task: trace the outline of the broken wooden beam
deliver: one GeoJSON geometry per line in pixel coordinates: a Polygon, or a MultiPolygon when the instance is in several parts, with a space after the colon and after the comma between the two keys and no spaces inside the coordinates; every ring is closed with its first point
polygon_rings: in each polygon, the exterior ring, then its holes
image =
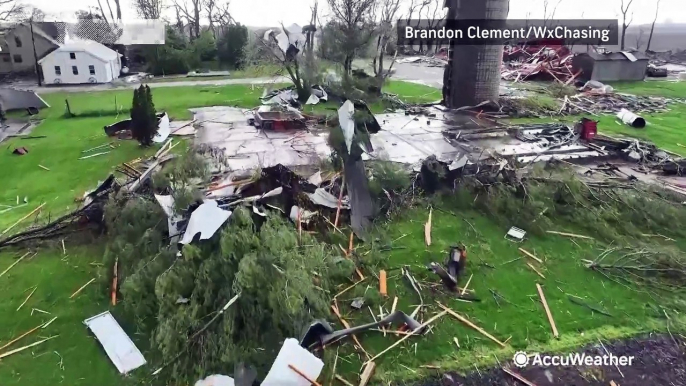
{"type": "Polygon", "coordinates": [[[541,264],[543,264],[543,262],[542,260],[531,253],[527,251],[522,248],[518,248],[520,249],[518,250],[527,256],[535,260],[541,264]]]}
{"type": "Polygon", "coordinates": [[[431,236],[432,216],[432,209],[431,207],[429,214],[427,222],[425,224],[424,230],[425,238],[425,242],[427,246],[431,246],[431,236]]]}
{"type": "Polygon", "coordinates": [[[354,385],[343,378],[339,375],[335,375],[335,379],[342,383],[346,386],[354,386],[354,385]]]}
{"type": "Polygon", "coordinates": [[[42,170],[43,169],[47,171],[50,171],[50,169],[42,165],[38,164],[38,168],[39,166],[42,170]]]}
{"type": "Polygon", "coordinates": [[[376,366],[374,362],[372,361],[368,361],[360,377],[361,378],[359,386],[366,386],[369,382],[372,376],[376,366]]]}
{"type": "Polygon", "coordinates": [[[387,282],[386,271],[384,270],[380,270],[379,275],[379,291],[382,296],[387,296],[387,282]]]}
{"type": "Polygon", "coordinates": [[[70,297],[70,299],[71,299],[78,295],[83,289],[94,281],[95,281],[95,278],[93,278],[85,284],[73,293],[70,297]]]}
{"type": "Polygon", "coordinates": [[[0,350],[4,349],[8,347],[14,343],[20,340],[26,336],[30,334],[44,326],[44,324],[41,324],[30,330],[26,332],[14,339],[7,343],[1,347],[0,346],[0,350]]]}
{"type": "Polygon", "coordinates": [[[473,275],[474,274],[471,274],[467,282],[462,290],[460,294],[462,297],[467,292],[468,288],[469,285],[472,279],[473,275]]]}
{"type": "Polygon", "coordinates": [[[335,295],[334,298],[335,299],[346,292],[353,288],[365,280],[367,278],[363,278],[358,281],[347,287],[335,295]]]}
{"type": "Polygon", "coordinates": [[[535,273],[543,279],[546,279],[544,275],[540,272],[531,264],[527,262],[527,266],[532,269],[535,273]]]}
{"type": "Polygon", "coordinates": [[[0,354],[0,359],[1,359],[14,354],[43,343],[56,337],[58,336],[56,335],[31,344],[26,346],[0,354]]]}
{"type": "Polygon", "coordinates": [[[451,309],[438,302],[437,302],[439,306],[446,312],[447,312],[452,316],[459,320],[468,326],[474,329],[491,340],[499,345],[504,348],[506,347],[506,344],[502,342],[487,332],[464,317],[460,315],[451,309]]]}
{"type": "Polygon", "coordinates": [[[317,386],[323,386],[315,380],[310,379],[309,377],[297,368],[291,364],[289,364],[288,367],[295,372],[304,379],[308,381],[311,384],[317,386]]]}
{"type": "Polygon", "coordinates": [[[3,231],[0,235],[3,235],[9,231],[17,225],[38,211],[46,205],[46,203],[42,204],[20,219],[3,231]]]}
{"type": "Polygon", "coordinates": [[[16,265],[20,262],[27,256],[32,252],[27,252],[13,263],[1,273],[0,272],[0,277],[1,277],[16,265]]]}
{"type": "Polygon", "coordinates": [[[575,238],[588,239],[593,240],[593,237],[569,233],[553,231],[547,231],[547,233],[552,234],[558,235],[575,238]]]}
{"type": "Polygon", "coordinates": [[[545,311],[550,324],[552,329],[553,335],[555,338],[559,338],[559,334],[547,302],[541,286],[539,285],[541,284],[536,283],[537,290],[545,311]]]}
{"type": "Polygon", "coordinates": [[[32,296],[37,289],[37,285],[20,305],[16,310],[17,311],[19,311],[28,301],[32,296]]]}
{"type": "Polygon", "coordinates": [[[398,345],[410,337],[416,335],[426,327],[438,319],[442,317],[449,312],[444,310],[431,318],[427,321],[420,325],[417,329],[413,330],[410,334],[406,335],[381,352],[376,355],[367,361],[367,363],[379,358],[382,355],[398,345]]]}

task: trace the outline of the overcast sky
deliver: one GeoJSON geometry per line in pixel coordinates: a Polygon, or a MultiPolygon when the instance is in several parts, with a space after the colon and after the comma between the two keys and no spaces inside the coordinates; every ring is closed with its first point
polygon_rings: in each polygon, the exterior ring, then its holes
{"type": "MultiPolygon", "coordinates": [[[[230,6],[234,19],[245,25],[254,26],[276,26],[280,23],[288,24],[293,23],[304,24],[308,22],[310,17],[310,7],[315,0],[232,0],[230,6]]],[[[620,0],[561,0],[554,18],[620,18],[620,0]]],[[[73,19],[74,11],[98,5],[97,0],[23,0],[24,3],[41,9],[48,14],[47,20],[66,20],[73,19]]],[[[686,0],[661,0],[659,18],[659,22],[686,23],[686,0]]],[[[528,14],[532,18],[542,18],[543,0],[510,0],[510,18],[526,18],[528,14]]],[[[631,9],[634,15],[634,24],[651,23],[654,16],[656,0],[634,0],[631,9]]],[[[132,19],[137,17],[132,5],[132,0],[121,0],[123,20],[132,19]]],[[[319,0],[320,4],[326,8],[320,14],[327,15],[326,0],[319,0]]],[[[174,18],[173,12],[167,11],[164,15],[174,18]]],[[[558,0],[549,0],[550,9],[558,0]]],[[[106,0],[101,0],[106,9],[106,0]]],[[[109,0],[113,7],[115,1],[109,0]]],[[[411,0],[402,0],[408,4],[411,0]]],[[[166,0],[171,4],[171,0],[166,0]]]]}

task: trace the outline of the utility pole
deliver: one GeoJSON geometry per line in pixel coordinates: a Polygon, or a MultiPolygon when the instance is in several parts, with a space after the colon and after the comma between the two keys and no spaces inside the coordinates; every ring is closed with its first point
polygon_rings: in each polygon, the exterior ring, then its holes
{"type": "Polygon", "coordinates": [[[42,86],[42,81],[40,73],[40,69],[39,65],[36,51],[34,34],[33,25],[33,15],[32,15],[29,21],[30,22],[31,38],[32,38],[33,52],[35,64],[35,69],[39,87],[42,86]]]}

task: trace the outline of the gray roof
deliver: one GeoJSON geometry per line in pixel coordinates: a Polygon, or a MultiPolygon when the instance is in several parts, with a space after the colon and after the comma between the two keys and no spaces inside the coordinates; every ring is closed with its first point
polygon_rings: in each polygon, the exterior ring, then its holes
{"type": "MultiPolygon", "coordinates": [[[[599,53],[593,52],[585,53],[579,55],[587,55],[597,61],[624,61],[629,60],[626,55],[622,52],[599,53]]],[[[627,54],[632,55],[638,60],[648,60],[647,56],[642,52],[626,52],[627,54]]]]}

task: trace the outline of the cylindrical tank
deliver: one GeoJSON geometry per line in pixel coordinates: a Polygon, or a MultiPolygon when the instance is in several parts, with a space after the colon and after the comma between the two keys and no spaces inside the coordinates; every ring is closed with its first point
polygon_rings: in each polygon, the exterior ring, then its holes
{"type": "MultiPolygon", "coordinates": [[[[482,46],[464,46],[454,45],[451,51],[449,77],[449,87],[446,91],[448,95],[445,101],[448,107],[455,108],[466,106],[472,106],[488,100],[497,100],[499,95],[500,75],[503,49],[502,45],[482,46]]],[[[506,19],[508,14],[509,0],[454,0],[445,2],[451,8],[448,12],[448,17],[460,19],[506,19]]]]}

